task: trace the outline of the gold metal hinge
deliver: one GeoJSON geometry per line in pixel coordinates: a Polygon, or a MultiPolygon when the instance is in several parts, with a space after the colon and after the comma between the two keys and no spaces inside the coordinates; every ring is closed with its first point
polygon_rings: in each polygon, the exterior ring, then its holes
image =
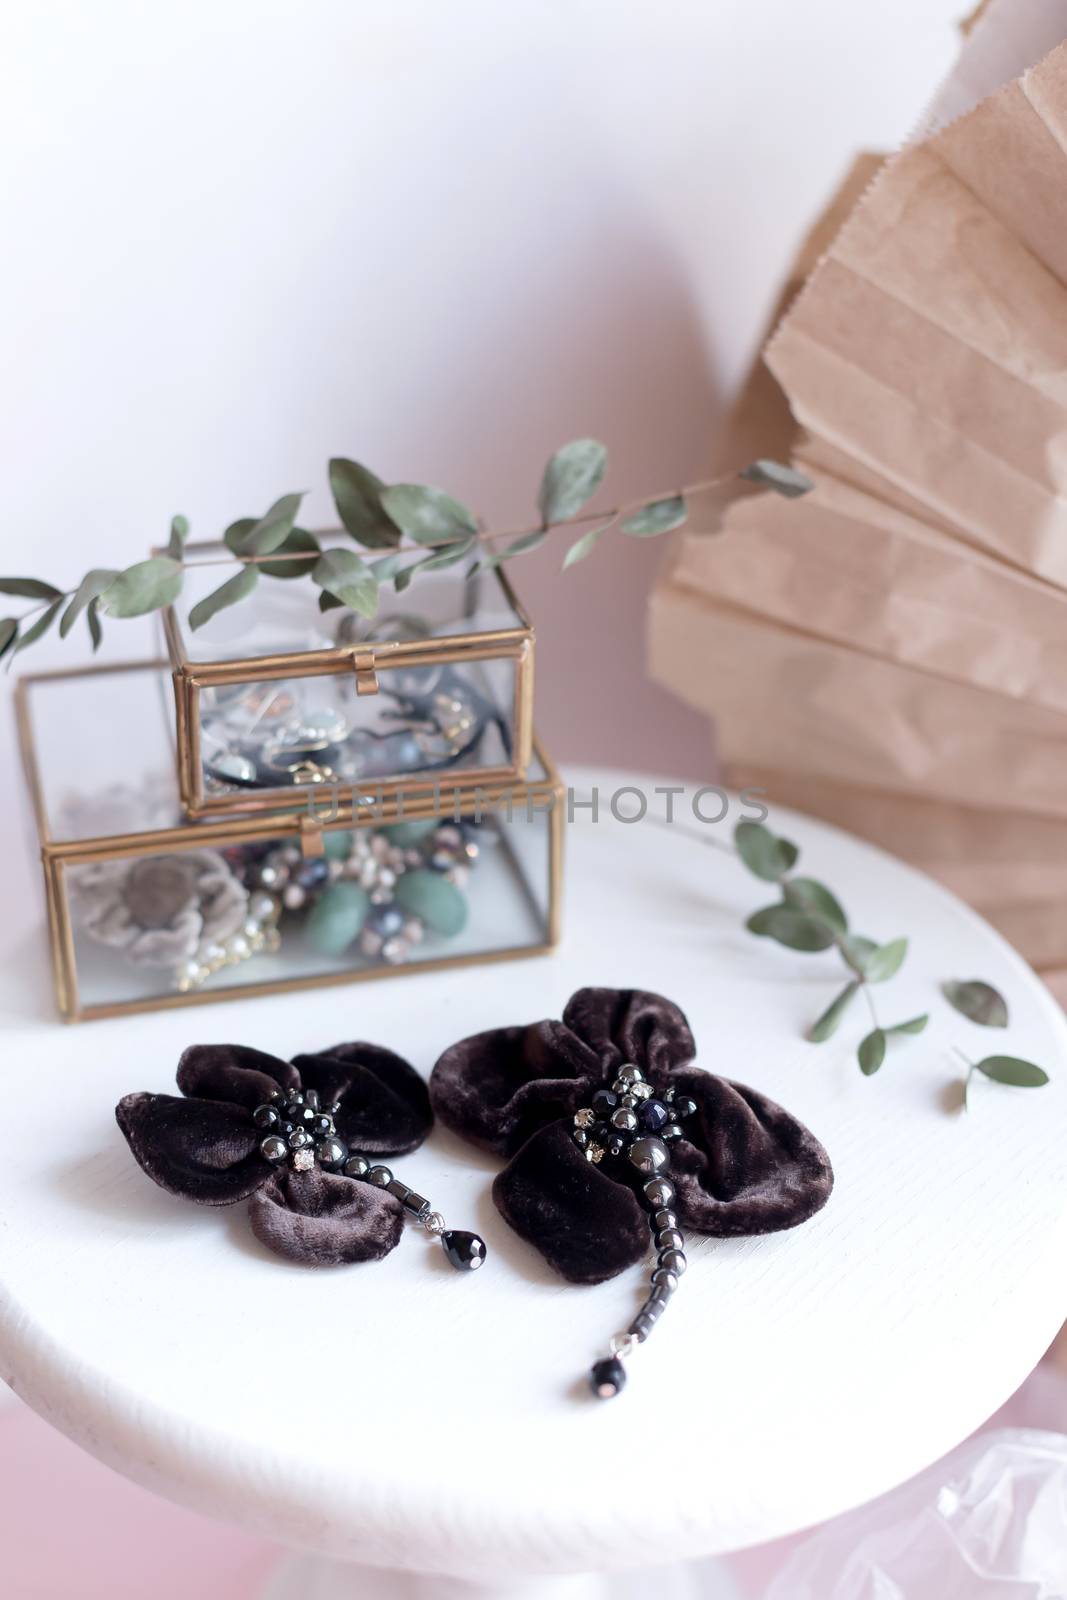
{"type": "Polygon", "coordinates": [[[362,695],[373,695],[379,693],[379,682],[375,666],[374,650],[366,647],[355,647],[352,652],[352,658],[357,694],[362,695]]]}
{"type": "Polygon", "coordinates": [[[317,819],[309,816],[302,816],[299,820],[299,828],[301,848],[304,857],[308,859],[323,856],[324,852],[323,829],[317,819]]]}

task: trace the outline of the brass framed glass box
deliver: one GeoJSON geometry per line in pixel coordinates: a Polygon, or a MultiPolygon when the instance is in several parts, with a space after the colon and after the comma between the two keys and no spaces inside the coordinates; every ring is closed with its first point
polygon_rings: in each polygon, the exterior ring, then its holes
{"type": "Polygon", "coordinates": [[[70,1021],[543,953],[558,939],[562,842],[562,790],[556,773],[536,744],[523,783],[395,793],[369,807],[322,787],[290,793],[290,810],[191,822],[182,817],[172,733],[165,705],[166,663],[159,661],[25,676],[16,688],[20,737],[40,838],[59,1010],[70,1021]]]}
{"type": "Polygon", "coordinates": [[[283,582],[260,583],[251,597],[192,632],[188,614],[223,578],[229,553],[222,544],[186,547],[187,573],[181,602],[164,613],[164,630],[173,669],[181,799],[187,815],[196,818],[260,810],[292,810],[294,789],[341,783],[383,796],[439,783],[471,785],[524,780],[532,754],[533,629],[505,575],[498,568],[469,577],[457,567],[420,574],[411,598],[383,585],[380,613],[372,623],[345,607],[322,610],[319,590],[306,575],[283,582]]]}

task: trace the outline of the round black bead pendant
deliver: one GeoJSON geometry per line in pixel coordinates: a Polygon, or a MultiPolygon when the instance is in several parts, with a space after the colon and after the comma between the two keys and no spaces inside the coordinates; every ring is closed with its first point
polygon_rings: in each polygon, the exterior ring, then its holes
{"type": "Polygon", "coordinates": [[[592,1097],[591,1106],[597,1117],[605,1120],[610,1118],[611,1114],[618,1107],[618,1096],[612,1091],[608,1089],[598,1089],[592,1097]]]}
{"type": "Polygon", "coordinates": [[[253,1123],[258,1129],[267,1130],[274,1129],[279,1123],[280,1119],[277,1111],[274,1107],[267,1105],[260,1105],[253,1113],[253,1123]]]}
{"type": "Polygon", "coordinates": [[[457,1230],[447,1230],[441,1236],[441,1241],[444,1252],[451,1265],[458,1270],[474,1271],[484,1264],[487,1253],[485,1243],[478,1234],[457,1230]]]}
{"type": "Polygon", "coordinates": [[[626,1385],[626,1373],[623,1364],[618,1358],[608,1357],[595,1363],[590,1372],[590,1384],[593,1394],[599,1399],[610,1399],[618,1395],[626,1385]]]}

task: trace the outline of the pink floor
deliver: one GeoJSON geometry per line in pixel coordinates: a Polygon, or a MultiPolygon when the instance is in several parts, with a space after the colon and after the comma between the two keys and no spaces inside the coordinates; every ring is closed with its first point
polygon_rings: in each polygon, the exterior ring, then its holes
{"type": "MultiPolygon", "coordinates": [[[[280,1553],[279,1548],[212,1521],[178,1509],[111,1472],[73,1446],[13,1399],[0,1407],[0,1593],[4,1600],[190,1600],[256,1600],[280,1553]],[[170,1551],[171,1559],[159,1560],[162,1550],[170,1551]]],[[[990,1424],[1067,1429],[1067,1353],[1042,1365],[990,1424]]],[[[756,1600],[795,1539],[732,1558],[736,1578],[751,1600],[756,1600]]]]}

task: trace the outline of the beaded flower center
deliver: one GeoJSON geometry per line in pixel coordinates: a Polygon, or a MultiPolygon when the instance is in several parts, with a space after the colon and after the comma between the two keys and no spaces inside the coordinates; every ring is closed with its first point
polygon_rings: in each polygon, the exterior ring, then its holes
{"type": "Polygon", "coordinates": [[[317,1090],[274,1092],[270,1101],[257,1107],[253,1113],[253,1123],[265,1135],[260,1144],[260,1151],[264,1158],[273,1163],[289,1162],[296,1171],[307,1171],[318,1164],[327,1170],[341,1170],[349,1158],[348,1145],[338,1136],[334,1119],[340,1108],[339,1102],[323,1109],[317,1090]]]}
{"type": "Polygon", "coordinates": [[[672,1087],[658,1094],[639,1067],[628,1062],[620,1067],[611,1085],[595,1091],[590,1105],[575,1112],[573,1139],[591,1163],[600,1163],[605,1157],[618,1158],[626,1155],[634,1167],[646,1176],[654,1176],[667,1166],[669,1159],[669,1144],[683,1136],[682,1121],[697,1111],[696,1102],[686,1097],[678,1096],[672,1087]]]}

